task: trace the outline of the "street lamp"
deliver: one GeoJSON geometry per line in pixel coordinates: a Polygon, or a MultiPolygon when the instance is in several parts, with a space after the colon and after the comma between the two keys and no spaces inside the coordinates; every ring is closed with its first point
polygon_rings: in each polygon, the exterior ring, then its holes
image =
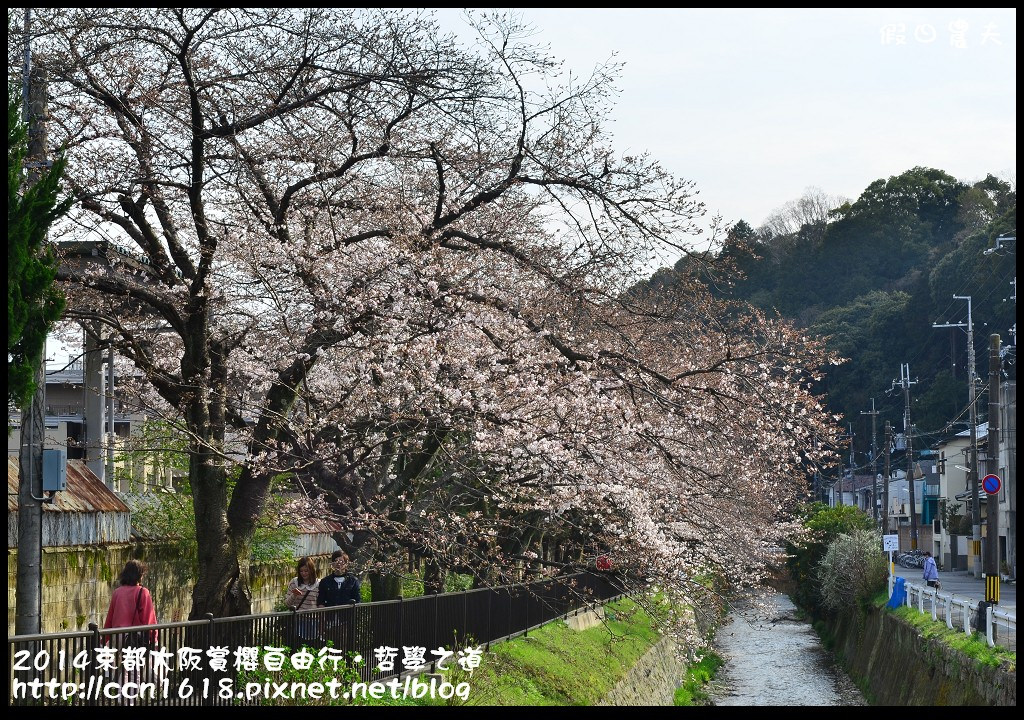
{"type": "Polygon", "coordinates": [[[983,251],[983,255],[991,255],[1001,249],[1003,243],[1014,241],[1016,240],[1015,235],[1001,235],[996,238],[996,243],[993,248],[989,248],[983,251]]]}

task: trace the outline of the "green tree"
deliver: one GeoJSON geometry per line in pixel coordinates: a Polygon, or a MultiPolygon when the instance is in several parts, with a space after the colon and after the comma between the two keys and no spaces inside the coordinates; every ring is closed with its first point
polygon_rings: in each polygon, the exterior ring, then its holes
{"type": "Polygon", "coordinates": [[[49,331],[64,310],[64,297],[53,283],[58,263],[46,241],[47,232],[52,223],[70,209],[71,199],[58,201],[58,184],[64,168],[63,158],[59,159],[32,184],[26,183],[25,160],[28,154],[28,131],[20,116],[20,104],[16,98],[9,96],[8,233],[8,401],[20,407],[26,404],[35,390],[33,375],[49,331]]]}
{"type": "Polygon", "coordinates": [[[875,527],[872,518],[858,508],[851,506],[828,507],[823,503],[814,503],[804,507],[802,514],[805,533],[787,543],[787,567],[796,586],[792,599],[799,605],[810,612],[820,612],[824,607],[820,589],[817,568],[832,542],[841,535],[850,533],[856,530],[870,530],[875,527]]]}
{"type": "Polygon", "coordinates": [[[870,400],[888,386],[901,358],[906,357],[912,349],[908,335],[906,318],[910,295],[904,292],[888,292],[873,290],[846,304],[826,310],[810,329],[814,334],[826,338],[829,348],[852,361],[831,369],[824,381],[831,407],[851,419],[858,419],[860,410],[870,406],[870,400]]]}

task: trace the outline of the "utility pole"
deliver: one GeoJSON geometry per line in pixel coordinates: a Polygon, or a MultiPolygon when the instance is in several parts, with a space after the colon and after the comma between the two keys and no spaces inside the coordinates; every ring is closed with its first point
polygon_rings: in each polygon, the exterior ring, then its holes
{"type": "MultiPolygon", "coordinates": [[[[991,334],[990,339],[989,369],[988,470],[988,474],[1000,476],[999,432],[1000,422],[1000,389],[1001,375],[1000,334],[991,334]]],[[[999,492],[987,494],[987,540],[985,568],[986,602],[998,604],[1000,595],[999,554],[999,492]]]]}
{"type": "MultiPolygon", "coordinates": [[[[953,299],[967,300],[968,306],[967,332],[970,427],[970,452],[968,472],[968,481],[971,489],[972,505],[972,571],[975,577],[981,577],[981,528],[977,449],[976,369],[975,351],[973,341],[973,328],[971,296],[961,296],[953,295],[953,299]]],[[[933,324],[933,328],[950,327],[965,327],[965,323],[933,324]]]]}
{"type": "Polygon", "coordinates": [[[837,496],[836,506],[844,506],[843,495],[843,477],[844,473],[843,469],[840,464],[837,464],[838,483],[839,489],[837,496]]]}
{"type": "MultiPolygon", "coordinates": [[[[42,495],[42,453],[45,434],[44,420],[45,400],[45,342],[33,376],[35,391],[28,407],[22,413],[19,458],[18,528],[15,635],[38,634],[41,628],[42,495]]],[[[24,18],[24,39],[23,116],[28,128],[28,149],[25,165],[29,168],[28,185],[36,182],[45,163],[45,141],[46,89],[40,74],[32,70],[30,36],[31,10],[26,8],[24,18]]]]}
{"type": "Polygon", "coordinates": [[[888,533],[890,529],[889,524],[889,499],[890,463],[892,436],[891,422],[887,420],[884,427],[885,437],[884,471],[883,486],[883,509],[885,517],[884,533],[888,533]]]}
{"type": "Polygon", "coordinates": [[[853,503],[856,507],[856,494],[855,471],[854,436],[855,438],[852,428],[852,423],[848,423],[850,447],[850,463],[851,485],[851,493],[853,497],[853,503]]]}
{"type": "MultiPolygon", "coordinates": [[[[824,500],[824,491],[822,485],[820,469],[816,463],[813,483],[814,501],[820,501],[824,500]]],[[[819,444],[818,435],[815,435],[814,440],[814,448],[817,455],[817,451],[819,444]]]]}
{"type": "MultiPolygon", "coordinates": [[[[838,484],[839,488],[836,506],[844,506],[843,496],[844,482],[844,470],[840,464],[837,464],[838,484]]],[[[853,451],[852,442],[853,434],[851,425],[849,434],[837,436],[837,440],[841,442],[845,440],[850,440],[851,444],[851,452],[850,459],[852,475],[853,461],[853,451]]],[[[832,488],[835,490],[835,483],[832,488]]]]}
{"type": "MultiPolygon", "coordinates": [[[[910,416],[910,387],[918,381],[910,381],[909,363],[901,365],[901,378],[899,384],[904,393],[905,402],[904,428],[906,443],[907,473],[911,522],[911,550],[918,550],[918,530],[916,508],[914,478],[914,470],[910,416]]],[[[894,379],[892,388],[897,387],[894,379]]]]}
{"type": "Polygon", "coordinates": [[[861,411],[860,415],[870,415],[872,428],[871,433],[871,470],[873,482],[872,489],[872,495],[873,517],[877,527],[879,523],[878,508],[877,458],[876,445],[876,418],[879,413],[875,408],[874,398],[872,398],[872,410],[869,412],[865,411],[861,411]]]}

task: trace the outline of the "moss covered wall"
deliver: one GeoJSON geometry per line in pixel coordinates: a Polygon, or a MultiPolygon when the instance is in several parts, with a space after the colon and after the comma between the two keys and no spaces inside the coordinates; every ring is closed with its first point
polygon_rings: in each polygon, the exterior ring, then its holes
{"type": "MultiPolygon", "coordinates": [[[[51,632],[87,629],[88,623],[94,622],[102,626],[117,577],[129,558],[142,559],[148,566],[143,583],[152,593],[159,622],[172,622],[187,619],[191,606],[191,595],[195,574],[192,562],[172,546],[148,543],[88,547],[63,547],[45,548],[43,553],[42,604],[42,632],[51,632]]],[[[293,560],[282,560],[252,566],[250,573],[253,613],[269,612],[283,599],[287,584],[296,572],[293,560]]],[[[8,634],[13,635],[16,603],[17,550],[8,549],[8,634]]],[[[323,569],[328,564],[325,558],[317,564],[323,569]]]]}
{"type": "Polygon", "coordinates": [[[840,662],[867,693],[872,705],[923,706],[1016,705],[1016,673],[982,665],[937,639],[923,637],[916,629],[889,613],[878,609],[873,609],[864,617],[851,613],[825,623],[835,642],[834,650],[840,662]]]}

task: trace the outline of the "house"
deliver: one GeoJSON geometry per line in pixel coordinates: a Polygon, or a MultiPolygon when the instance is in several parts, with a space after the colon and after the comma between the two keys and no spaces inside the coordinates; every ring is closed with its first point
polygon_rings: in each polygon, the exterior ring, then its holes
{"type": "MultiPolygon", "coordinates": [[[[129,458],[124,455],[142,427],[146,415],[125,404],[115,389],[120,385],[119,375],[109,373],[110,356],[104,357],[87,339],[85,358],[47,367],[44,422],[45,432],[44,449],[62,448],[66,450],[68,460],[83,460],[95,476],[114,492],[129,490],[129,479],[141,490],[148,487],[171,488],[181,475],[156,457],[144,457],[139,452],[129,458]],[[114,394],[107,392],[113,383],[114,394]],[[98,418],[90,424],[90,417],[98,418]]],[[[21,441],[21,412],[9,412],[8,457],[18,457],[21,441]]]]}
{"type": "MultiPolygon", "coordinates": [[[[967,519],[957,521],[955,525],[942,528],[941,539],[946,567],[962,570],[973,570],[973,563],[970,544],[972,538],[973,490],[969,482],[970,450],[970,430],[964,430],[936,445],[939,453],[942,483],[942,498],[948,518],[954,515],[967,519]]],[[[998,495],[999,529],[999,553],[1000,565],[1012,566],[1011,575],[1015,577],[1015,531],[1016,527],[1015,506],[1015,382],[1005,383],[1002,389],[1001,416],[999,446],[999,476],[1003,485],[998,495]]],[[[993,499],[981,488],[981,481],[988,473],[989,426],[987,422],[975,427],[978,444],[979,484],[978,492],[983,549],[987,541],[988,515],[994,505],[993,499]]]]}

